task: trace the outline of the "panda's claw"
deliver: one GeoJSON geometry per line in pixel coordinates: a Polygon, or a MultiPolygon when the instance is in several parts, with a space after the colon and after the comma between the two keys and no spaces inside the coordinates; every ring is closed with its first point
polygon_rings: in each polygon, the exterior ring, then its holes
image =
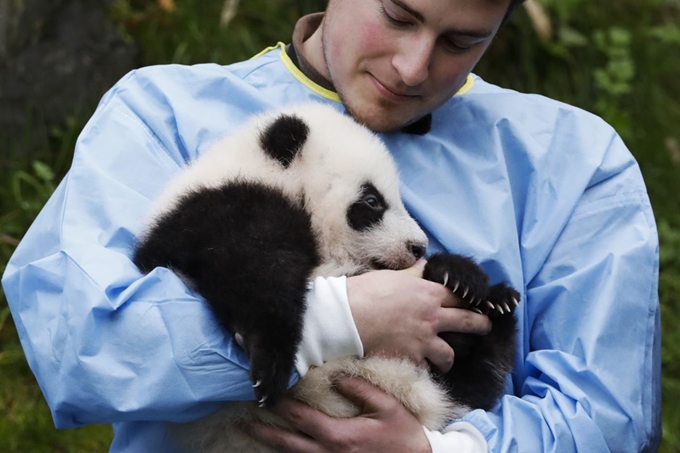
{"type": "Polygon", "coordinates": [[[475,312],[480,314],[484,314],[481,310],[475,307],[471,308],[471,310],[475,312]]]}
{"type": "Polygon", "coordinates": [[[500,283],[492,286],[490,289],[489,299],[495,303],[496,309],[492,314],[495,315],[507,315],[512,314],[514,309],[519,305],[519,293],[513,288],[504,283],[500,283]]]}
{"type": "Polygon", "coordinates": [[[235,336],[235,340],[238,345],[243,349],[246,350],[246,344],[243,335],[237,332],[236,332],[234,336],[235,336]]]}
{"type": "Polygon", "coordinates": [[[464,301],[463,306],[468,308],[477,307],[484,311],[483,304],[489,297],[488,275],[470,258],[459,255],[444,253],[440,253],[430,256],[423,272],[423,278],[428,280],[437,282],[446,281],[446,285],[458,299],[464,301]]]}
{"type": "Polygon", "coordinates": [[[448,282],[449,276],[448,272],[445,272],[444,277],[443,285],[446,286],[448,282]]]}
{"type": "Polygon", "coordinates": [[[282,350],[280,337],[255,333],[250,333],[247,345],[249,349],[248,356],[250,363],[250,378],[256,401],[260,406],[270,407],[277,403],[285,394],[290,377],[289,373],[283,372],[277,370],[292,370],[295,362],[295,355],[293,350],[282,350]]]}

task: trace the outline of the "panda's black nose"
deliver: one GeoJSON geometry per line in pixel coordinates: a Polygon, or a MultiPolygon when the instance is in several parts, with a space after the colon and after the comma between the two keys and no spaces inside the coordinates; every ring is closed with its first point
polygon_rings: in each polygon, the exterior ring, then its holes
{"type": "Polygon", "coordinates": [[[409,243],[408,246],[409,249],[415,258],[418,259],[422,258],[425,254],[426,250],[426,247],[422,245],[418,244],[409,243]]]}

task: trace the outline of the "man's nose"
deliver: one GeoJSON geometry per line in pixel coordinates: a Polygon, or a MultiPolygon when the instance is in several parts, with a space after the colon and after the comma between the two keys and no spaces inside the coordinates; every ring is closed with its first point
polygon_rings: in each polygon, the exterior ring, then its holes
{"type": "Polygon", "coordinates": [[[434,40],[427,36],[423,35],[421,36],[410,36],[401,40],[399,48],[392,61],[394,67],[399,74],[403,83],[408,86],[412,87],[420,84],[427,80],[435,44],[434,40]]]}

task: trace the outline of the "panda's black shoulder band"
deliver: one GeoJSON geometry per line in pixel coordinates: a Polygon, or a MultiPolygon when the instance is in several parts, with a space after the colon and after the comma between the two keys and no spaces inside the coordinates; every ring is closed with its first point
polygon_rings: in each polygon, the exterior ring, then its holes
{"type": "Polygon", "coordinates": [[[279,116],[262,131],[260,135],[260,140],[263,150],[271,157],[275,159],[282,165],[287,168],[292,162],[297,154],[301,150],[309,135],[309,127],[302,119],[294,115],[283,114],[279,116]]]}

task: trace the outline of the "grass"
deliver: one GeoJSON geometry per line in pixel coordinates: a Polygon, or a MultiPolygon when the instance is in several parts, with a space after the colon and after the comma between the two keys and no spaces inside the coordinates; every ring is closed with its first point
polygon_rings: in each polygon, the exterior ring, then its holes
{"type": "MultiPolygon", "coordinates": [[[[13,322],[2,290],[0,288],[0,451],[9,453],[96,452],[106,452],[114,434],[110,425],[93,425],[71,430],[56,430],[47,405],[23,354],[13,322]]],[[[6,155],[11,157],[0,165],[0,274],[4,271],[8,259],[20,239],[64,174],[69,166],[76,137],[83,125],[82,121],[70,119],[63,127],[52,129],[42,141],[28,134],[20,141],[11,143],[6,155]],[[25,153],[36,159],[29,162],[15,158],[25,153]],[[37,143],[49,143],[50,147],[43,147],[37,143]]]]}
{"type": "MultiPolygon", "coordinates": [[[[20,349],[11,343],[3,341],[0,357],[0,452],[11,452],[51,453],[58,452],[70,453],[81,452],[104,452],[108,450],[112,437],[111,425],[91,425],[71,430],[56,430],[47,406],[20,349]]],[[[8,329],[7,336],[13,334],[12,329],[8,329]]]]}

